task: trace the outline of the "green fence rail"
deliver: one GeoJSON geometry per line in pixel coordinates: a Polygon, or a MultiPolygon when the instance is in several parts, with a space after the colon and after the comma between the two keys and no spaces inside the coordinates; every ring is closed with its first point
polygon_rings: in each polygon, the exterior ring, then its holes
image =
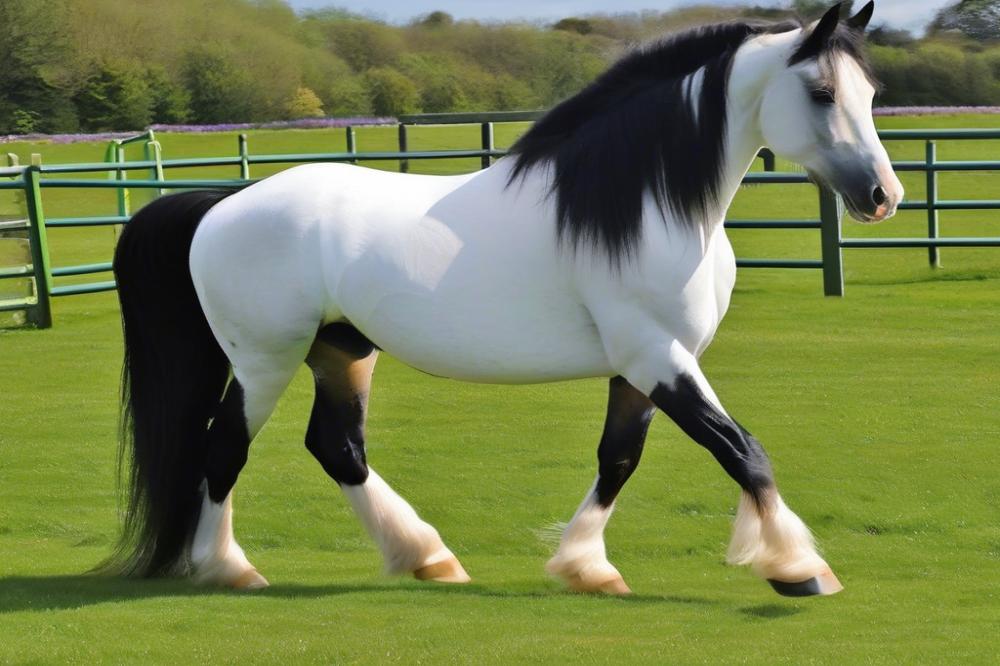
{"type": "MultiPolygon", "coordinates": [[[[131,215],[129,189],[153,189],[158,195],[170,190],[201,188],[237,188],[253,182],[250,166],[257,164],[297,164],[320,162],[398,161],[401,172],[409,170],[409,160],[479,158],[482,169],[507,153],[494,146],[494,123],[534,121],[542,112],[499,112],[482,114],[425,114],[400,117],[397,129],[398,151],[359,151],[354,127],[345,128],[346,152],[263,155],[251,155],[246,134],[238,135],[237,155],[230,157],[163,159],[161,147],[152,130],[108,143],[104,162],[21,166],[0,167],[0,190],[22,190],[25,199],[31,264],[0,270],[0,279],[33,278],[35,296],[11,301],[0,301],[0,311],[23,310],[31,324],[43,328],[52,325],[50,298],[115,290],[114,280],[68,285],[53,285],[53,278],[110,272],[111,262],[50,267],[46,229],[91,226],[113,226],[127,223],[131,215]],[[42,191],[56,188],[89,188],[114,189],[117,193],[117,214],[104,216],[45,218],[42,191]],[[480,124],[480,145],[479,149],[408,151],[408,127],[435,124],[480,124]],[[231,166],[238,168],[237,179],[168,179],[165,174],[172,168],[231,166]],[[126,161],[126,146],[142,144],[143,159],[126,161]],[[107,179],[78,178],[74,174],[107,173],[107,179]],[[129,172],[144,171],[147,177],[130,179],[129,172]]],[[[837,297],[844,294],[842,250],[860,248],[927,248],[932,267],[940,264],[939,247],[1000,247],[1000,237],[939,237],[938,210],[999,210],[1000,200],[943,200],[938,197],[938,173],[946,172],[1000,171],[1000,161],[938,161],[935,141],[1000,139],[1000,129],[956,129],[952,130],[884,130],[879,133],[882,140],[923,140],[926,146],[925,160],[894,162],[896,170],[926,172],[927,199],[902,201],[901,210],[927,210],[928,230],[927,238],[843,238],[841,229],[844,207],[839,195],[819,187],[817,219],[767,220],[728,219],[724,225],[730,229],[814,229],[820,232],[821,259],[737,258],[737,266],[746,268],[816,269],[822,271],[824,294],[837,297]]],[[[775,157],[768,151],[761,152],[765,170],[748,173],[743,182],[755,184],[809,184],[806,174],[775,171],[775,157]]]]}

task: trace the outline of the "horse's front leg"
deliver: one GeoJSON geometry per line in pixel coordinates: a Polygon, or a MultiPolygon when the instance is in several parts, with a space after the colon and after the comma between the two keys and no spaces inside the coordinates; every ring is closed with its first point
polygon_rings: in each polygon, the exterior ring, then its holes
{"type": "Polygon", "coordinates": [[[619,572],[607,559],[603,533],[612,512],[615,498],[638,464],[649,424],[655,411],[653,403],[621,377],[611,378],[606,420],[598,451],[599,472],[596,481],[564,532],[557,552],[546,566],[548,572],[561,578],[574,590],[586,592],[603,592],[613,594],[626,594],[630,591],[619,572]]]}
{"type": "Polygon", "coordinates": [[[802,596],[836,593],[843,588],[827,564],[818,554],[808,528],[784,503],[776,488],[769,460],[761,444],[726,412],[701,370],[696,358],[679,341],[668,339],[637,349],[617,360],[625,367],[616,368],[696,442],[710,451],[725,470],[741,486],[742,492],[727,560],[730,564],[749,565],[756,574],[768,580],[778,593],[788,596],[802,596]]]}

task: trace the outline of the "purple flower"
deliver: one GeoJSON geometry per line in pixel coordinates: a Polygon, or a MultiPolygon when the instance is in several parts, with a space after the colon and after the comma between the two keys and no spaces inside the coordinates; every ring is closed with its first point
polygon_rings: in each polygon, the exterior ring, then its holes
{"type": "Polygon", "coordinates": [[[297,120],[277,121],[258,123],[229,123],[209,125],[153,125],[149,128],[158,132],[177,132],[194,133],[238,131],[256,129],[303,129],[326,128],[340,128],[350,126],[389,125],[398,123],[396,119],[391,117],[354,117],[350,118],[310,118],[297,120]]]}
{"type": "Polygon", "coordinates": [[[0,135],[0,143],[21,142],[31,142],[44,141],[59,144],[63,144],[84,141],[107,141],[115,139],[122,139],[134,136],[133,132],[114,132],[112,133],[76,134],[54,134],[50,135],[34,133],[23,135],[0,135]]]}

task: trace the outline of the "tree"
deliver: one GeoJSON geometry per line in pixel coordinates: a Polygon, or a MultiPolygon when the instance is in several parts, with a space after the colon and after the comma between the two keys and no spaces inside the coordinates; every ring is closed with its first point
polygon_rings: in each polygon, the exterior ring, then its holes
{"type": "Polygon", "coordinates": [[[383,116],[395,116],[403,114],[419,112],[420,93],[412,81],[397,70],[391,67],[371,68],[365,75],[365,79],[372,105],[372,109],[375,114],[383,116]]]}
{"type": "Polygon", "coordinates": [[[37,131],[41,123],[41,114],[35,111],[28,111],[21,109],[17,109],[12,113],[10,130],[15,134],[19,134],[23,135],[33,133],[37,131]]]}
{"type": "Polygon", "coordinates": [[[153,119],[153,101],[150,88],[145,78],[145,70],[134,63],[108,62],[96,65],[94,70],[86,79],[74,97],[83,129],[93,131],[134,130],[145,128],[153,119]]]}
{"type": "Polygon", "coordinates": [[[552,26],[552,30],[559,30],[568,32],[572,32],[583,35],[591,34],[594,30],[594,26],[589,20],[571,17],[562,19],[552,26]]]}
{"type": "Polygon", "coordinates": [[[596,78],[607,66],[606,58],[595,49],[584,37],[570,33],[557,32],[553,34],[554,39],[544,44],[541,58],[535,63],[536,77],[541,78],[536,85],[544,91],[543,104],[548,105],[555,103],[577,92],[596,78]]]}
{"type": "Polygon", "coordinates": [[[996,96],[1000,99],[1000,48],[994,48],[984,52],[983,57],[984,61],[989,69],[991,77],[994,81],[994,86],[996,90],[996,96]]]}
{"type": "Polygon", "coordinates": [[[831,5],[823,0],[794,0],[792,3],[792,9],[802,17],[811,18],[817,18],[829,8],[831,5]]]}
{"type": "Polygon", "coordinates": [[[485,108],[500,110],[534,110],[540,108],[542,105],[536,92],[526,83],[507,74],[503,74],[495,78],[491,87],[491,98],[485,108]]]}
{"type": "Polygon", "coordinates": [[[402,73],[413,82],[420,92],[420,105],[425,112],[443,112],[464,110],[468,108],[466,95],[463,84],[462,63],[457,58],[443,57],[438,54],[409,54],[400,58],[398,66],[402,73]]]}
{"type": "Polygon", "coordinates": [[[320,99],[313,90],[307,87],[299,87],[292,98],[288,101],[287,106],[288,117],[292,119],[315,118],[320,118],[325,116],[320,99]]]}
{"type": "Polygon", "coordinates": [[[20,132],[27,128],[43,132],[74,131],[77,127],[76,111],[71,101],[72,91],[65,67],[73,59],[67,57],[68,50],[64,37],[67,21],[64,0],[42,3],[31,0],[1,0],[0,5],[0,133],[20,132]]]}
{"type": "Polygon", "coordinates": [[[327,108],[331,116],[339,117],[362,116],[372,113],[372,104],[368,90],[362,78],[348,74],[337,77],[331,85],[327,97],[327,108]]]}
{"type": "Polygon", "coordinates": [[[418,23],[421,26],[431,28],[437,28],[450,26],[455,22],[452,16],[446,12],[442,11],[433,11],[420,19],[418,23]]]}
{"type": "Polygon", "coordinates": [[[184,79],[191,98],[191,108],[194,121],[202,123],[244,122],[254,118],[254,108],[260,106],[259,91],[245,69],[238,66],[227,53],[206,46],[191,52],[187,55],[184,70],[184,79]]]}
{"type": "Polygon", "coordinates": [[[867,29],[866,40],[871,44],[899,47],[913,44],[916,40],[910,32],[904,29],[899,29],[891,28],[886,22],[867,29]]]}
{"type": "Polygon", "coordinates": [[[963,0],[939,10],[929,29],[930,33],[955,32],[979,41],[991,41],[1000,40],[1000,3],[996,0],[963,0]]]}
{"type": "Polygon", "coordinates": [[[155,64],[148,68],[146,75],[151,97],[153,122],[158,123],[185,123],[191,118],[191,97],[187,90],[180,83],[170,76],[161,65],[155,64]]]}
{"type": "Polygon", "coordinates": [[[406,49],[400,31],[384,24],[354,19],[330,21],[326,26],[326,33],[329,48],[338,56],[348,63],[355,72],[363,72],[371,68],[392,65],[406,49]]]}
{"type": "Polygon", "coordinates": [[[444,77],[429,83],[420,90],[420,105],[425,112],[434,113],[467,110],[467,99],[459,81],[453,78],[444,77]]]}
{"type": "MultiPolygon", "coordinates": [[[[752,17],[780,20],[794,10],[814,19],[829,8],[835,0],[795,0],[734,6],[703,0],[674,10],[568,17],[552,25],[458,21],[442,10],[426,14],[401,27],[333,8],[297,14],[282,0],[221,0],[206,14],[203,0],[174,0],[168,3],[103,0],[0,0],[0,133],[73,131],[79,127],[77,102],[89,128],[140,127],[147,121],[216,123],[266,120],[325,112],[341,116],[433,111],[543,109],[582,89],[628,45],[694,25],[752,17]],[[318,101],[300,92],[299,87],[315,91],[318,101]]],[[[876,76],[886,83],[879,104],[1000,104],[1000,0],[941,0],[949,6],[940,12],[929,37],[919,39],[883,25],[870,28],[868,39],[876,76]]]]}

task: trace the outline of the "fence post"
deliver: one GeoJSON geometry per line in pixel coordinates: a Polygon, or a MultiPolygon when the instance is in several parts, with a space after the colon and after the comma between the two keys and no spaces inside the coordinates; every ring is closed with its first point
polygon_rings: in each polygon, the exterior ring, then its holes
{"type": "MultiPolygon", "coordinates": [[[[124,162],[125,152],[120,140],[111,140],[109,143],[105,153],[105,162],[119,164],[124,162]]],[[[121,216],[129,216],[129,196],[126,188],[117,188],[116,197],[117,195],[118,214],[121,216]]],[[[120,169],[116,169],[107,173],[110,180],[115,180],[122,181],[126,180],[125,170],[120,169]]]]}
{"type": "MultiPolygon", "coordinates": [[[[20,167],[19,156],[16,154],[8,152],[6,155],[7,166],[12,167],[20,167]]],[[[15,203],[19,205],[23,203],[24,193],[15,190],[13,195],[15,203]]]]}
{"type": "Polygon", "coordinates": [[[238,136],[238,147],[240,159],[240,178],[244,180],[250,180],[248,144],[247,133],[240,133],[238,136]]]}
{"type": "MultiPolygon", "coordinates": [[[[119,208],[119,214],[123,216],[130,216],[130,194],[127,188],[118,188],[119,208]]],[[[119,142],[116,147],[116,162],[122,164],[126,162],[125,146],[119,142]]],[[[126,170],[118,169],[116,173],[117,180],[126,181],[128,177],[126,170]]]]}
{"type": "Polygon", "coordinates": [[[824,292],[825,296],[844,296],[844,290],[841,239],[841,223],[844,210],[843,202],[839,195],[824,187],[820,186],[819,193],[824,292]]]}
{"type": "Polygon", "coordinates": [[[31,255],[34,275],[37,304],[27,310],[27,317],[30,323],[38,328],[49,328],[52,324],[50,301],[50,287],[52,278],[48,252],[46,230],[39,183],[40,169],[36,164],[26,168],[23,173],[26,205],[29,223],[29,248],[31,255]]]}
{"type": "MultiPolygon", "coordinates": [[[[356,135],[353,126],[347,126],[345,129],[346,144],[347,152],[354,155],[357,151],[356,146],[356,135]]],[[[357,159],[351,159],[349,163],[357,164],[357,159]]]]}
{"type": "MultiPolygon", "coordinates": [[[[150,171],[151,179],[164,181],[164,172],[162,164],[162,151],[160,143],[155,140],[149,140],[144,145],[144,156],[147,161],[153,161],[154,164],[150,171]]],[[[163,188],[156,188],[156,193],[158,197],[164,194],[163,188]]]]}
{"type": "MultiPolygon", "coordinates": [[[[492,122],[485,122],[481,124],[481,146],[484,151],[492,151],[494,148],[494,127],[492,122]]],[[[491,164],[491,157],[485,154],[481,159],[481,168],[486,170],[491,164]]]]}
{"type": "MultiPolygon", "coordinates": [[[[404,153],[408,152],[408,145],[406,124],[402,123],[399,123],[398,128],[398,144],[399,152],[404,153]]],[[[400,159],[399,164],[399,170],[403,173],[407,173],[409,169],[409,161],[405,159],[400,159]]]]}
{"type": "Polygon", "coordinates": [[[764,172],[772,172],[776,171],[776,158],[774,153],[769,148],[762,148],[757,155],[763,160],[764,172]]]}
{"type": "MultiPolygon", "coordinates": [[[[939,238],[939,214],[937,209],[938,187],[938,174],[935,167],[936,157],[936,142],[932,140],[927,140],[925,150],[926,199],[928,230],[928,238],[939,238]]],[[[941,266],[939,246],[932,245],[928,247],[929,264],[933,269],[941,266]]]]}

